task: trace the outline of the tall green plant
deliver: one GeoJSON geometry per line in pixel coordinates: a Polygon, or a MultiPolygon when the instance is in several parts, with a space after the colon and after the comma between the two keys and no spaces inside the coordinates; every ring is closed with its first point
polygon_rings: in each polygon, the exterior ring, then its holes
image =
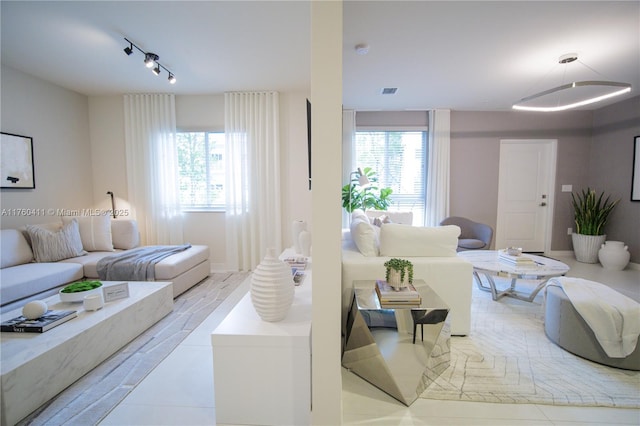
{"type": "Polygon", "coordinates": [[[391,188],[379,188],[377,184],[378,180],[376,172],[366,166],[362,172],[368,179],[370,183],[368,186],[362,187],[359,184],[360,173],[356,172],[352,178],[350,183],[342,187],[342,206],[350,213],[357,209],[368,210],[366,209],[381,210],[387,210],[391,203],[390,196],[393,192],[391,188]]]}
{"type": "Polygon", "coordinates": [[[586,235],[604,235],[604,227],[607,222],[609,215],[620,200],[610,201],[610,195],[603,199],[604,192],[597,196],[596,191],[588,188],[577,194],[572,193],[572,203],[575,215],[576,233],[586,235]]]}

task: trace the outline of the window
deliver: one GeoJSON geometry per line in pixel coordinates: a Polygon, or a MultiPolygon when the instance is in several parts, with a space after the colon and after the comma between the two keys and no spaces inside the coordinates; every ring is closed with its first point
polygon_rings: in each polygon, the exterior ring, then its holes
{"type": "Polygon", "coordinates": [[[224,190],[225,174],[224,154],[225,150],[225,135],[221,132],[177,132],[177,137],[179,172],[180,178],[179,186],[180,190],[180,202],[183,210],[214,210],[225,209],[225,194],[224,190]]]}
{"type": "Polygon", "coordinates": [[[393,191],[391,196],[393,209],[412,211],[415,224],[423,224],[425,217],[427,147],[427,131],[388,131],[384,130],[366,131],[358,130],[356,136],[354,155],[355,167],[371,167],[377,174],[380,187],[390,187],[393,191]]]}

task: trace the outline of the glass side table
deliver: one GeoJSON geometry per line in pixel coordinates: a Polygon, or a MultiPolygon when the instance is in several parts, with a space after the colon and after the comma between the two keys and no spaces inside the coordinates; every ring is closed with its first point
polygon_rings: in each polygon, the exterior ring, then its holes
{"type": "Polygon", "coordinates": [[[450,328],[446,320],[450,309],[435,292],[422,280],[414,280],[413,284],[422,297],[421,306],[405,306],[381,307],[375,289],[375,281],[354,281],[354,296],[347,318],[347,329],[341,365],[409,407],[419,396],[450,364],[450,328]],[[420,326],[420,338],[415,337],[420,326]]]}

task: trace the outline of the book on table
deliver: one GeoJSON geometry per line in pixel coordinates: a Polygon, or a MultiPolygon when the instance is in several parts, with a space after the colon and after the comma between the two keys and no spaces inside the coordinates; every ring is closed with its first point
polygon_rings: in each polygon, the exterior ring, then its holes
{"type": "Polygon", "coordinates": [[[394,290],[389,284],[389,283],[383,280],[376,280],[376,285],[375,289],[381,306],[389,305],[412,306],[419,306],[422,300],[420,295],[412,284],[398,290],[394,290]]]}
{"type": "Polygon", "coordinates": [[[20,316],[4,322],[0,323],[0,331],[5,332],[15,332],[38,333],[42,333],[74,318],[77,317],[77,311],[56,311],[48,310],[42,317],[35,319],[28,319],[23,316],[20,316]]]}
{"type": "Polygon", "coordinates": [[[510,265],[519,267],[524,266],[534,266],[536,265],[535,261],[531,258],[527,256],[521,255],[516,256],[510,255],[503,250],[500,250],[498,256],[499,261],[510,265]]]}

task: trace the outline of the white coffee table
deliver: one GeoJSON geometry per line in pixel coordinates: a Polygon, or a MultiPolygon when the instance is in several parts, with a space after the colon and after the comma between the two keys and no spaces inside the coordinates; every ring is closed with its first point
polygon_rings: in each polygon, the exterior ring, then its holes
{"type": "MultiPolygon", "coordinates": [[[[1,381],[2,389],[1,424],[14,424],[48,401],[173,310],[173,294],[172,283],[162,282],[129,282],[130,296],[107,303],[98,311],[85,312],[82,303],[63,303],[57,295],[44,299],[51,310],[78,310],[77,317],[44,333],[22,333],[0,332],[1,346],[1,381]]],[[[1,316],[2,322],[21,315],[21,308],[6,313],[1,316]]],[[[104,281],[105,287],[115,283],[104,281]]]]}
{"type": "Polygon", "coordinates": [[[478,287],[482,290],[491,292],[493,300],[497,300],[505,296],[513,297],[525,301],[532,302],[550,278],[564,275],[570,270],[569,266],[559,261],[542,256],[527,254],[521,254],[534,260],[535,266],[519,267],[500,261],[498,257],[498,251],[492,250],[474,250],[459,252],[458,255],[473,264],[473,271],[478,287]],[[517,279],[526,279],[540,281],[531,293],[526,293],[516,290],[517,279]],[[504,290],[498,290],[495,284],[494,277],[499,277],[511,279],[510,287],[504,290]],[[481,273],[490,286],[485,286],[480,278],[481,273]]]}

